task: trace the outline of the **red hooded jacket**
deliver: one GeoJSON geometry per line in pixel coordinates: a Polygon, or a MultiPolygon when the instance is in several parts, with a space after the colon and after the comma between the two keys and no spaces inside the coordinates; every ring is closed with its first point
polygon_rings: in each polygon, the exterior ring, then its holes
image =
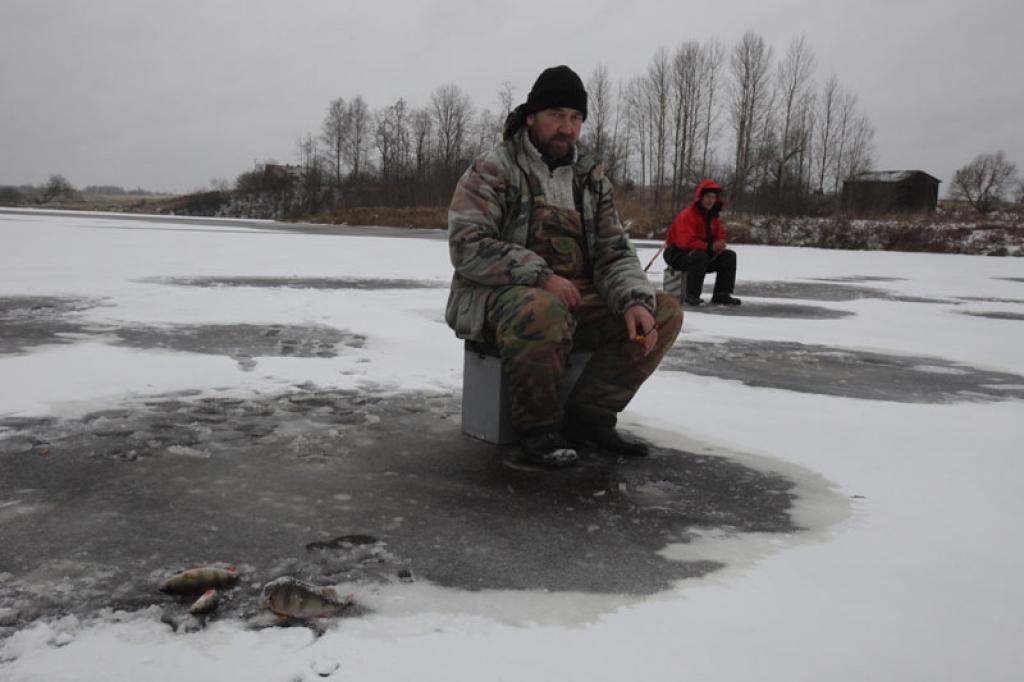
{"type": "Polygon", "coordinates": [[[717,218],[718,211],[725,205],[721,199],[721,186],[712,180],[704,179],[699,184],[695,192],[693,202],[680,212],[675,218],[669,228],[666,238],[666,244],[673,245],[685,251],[696,250],[708,251],[711,245],[709,238],[713,241],[726,240],[725,225],[717,218]],[[706,217],[700,208],[700,195],[706,190],[713,190],[719,193],[719,197],[712,209],[713,217],[708,230],[706,217]]]}

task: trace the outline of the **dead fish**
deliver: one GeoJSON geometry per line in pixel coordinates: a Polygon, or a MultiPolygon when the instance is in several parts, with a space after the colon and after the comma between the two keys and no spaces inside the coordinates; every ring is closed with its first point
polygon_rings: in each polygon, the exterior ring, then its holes
{"type": "Polygon", "coordinates": [[[213,588],[225,588],[233,586],[237,581],[239,576],[238,569],[232,565],[226,569],[206,566],[189,569],[174,575],[160,583],[158,589],[163,592],[180,594],[204,591],[213,588]]]}
{"type": "Polygon", "coordinates": [[[209,589],[202,594],[192,605],[189,610],[191,614],[196,615],[209,613],[216,608],[219,602],[219,595],[215,589],[209,589]]]}
{"type": "Polygon", "coordinates": [[[261,604],[276,614],[279,618],[303,620],[336,616],[347,608],[352,605],[352,594],[342,598],[332,587],[319,587],[291,577],[285,576],[266,584],[263,589],[261,604]]]}

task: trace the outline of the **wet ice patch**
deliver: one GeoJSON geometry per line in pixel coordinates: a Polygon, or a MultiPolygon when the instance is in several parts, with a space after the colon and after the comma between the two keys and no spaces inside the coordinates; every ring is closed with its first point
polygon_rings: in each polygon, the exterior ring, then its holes
{"type": "Polygon", "coordinates": [[[339,347],[355,349],[363,348],[366,336],[323,326],[229,324],[209,324],[205,325],[181,325],[154,327],[123,327],[116,330],[117,345],[143,349],[165,349],[177,351],[234,357],[242,370],[252,370],[257,364],[257,357],[275,357],[330,358],[337,357],[339,347]]]}
{"type": "MultiPolygon", "coordinates": [[[[15,577],[0,586],[0,607],[17,609],[25,621],[67,613],[85,614],[104,608],[189,608],[155,592],[155,585],[173,569],[222,561],[240,566],[240,583],[210,617],[249,619],[260,610],[254,596],[265,582],[286,574],[321,585],[347,583],[363,591],[412,581],[468,591],[497,590],[642,595],[666,590],[681,580],[721,570],[719,561],[673,561],[658,554],[668,544],[689,542],[694,529],[729,528],[738,533],[799,533],[791,516],[795,493],[787,476],[746,466],[728,458],[654,446],[650,458],[629,463],[587,452],[576,469],[548,473],[507,468],[503,463],[517,453],[461,436],[458,399],[449,394],[378,394],[305,385],[277,395],[152,398],[80,418],[53,423],[0,420],[15,436],[42,439],[52,444],[46,467],[49,495],[75,490],[75,503],[19,514],[5,523],[5,550],[0,557],[0,569],[15,577]],[[55,556],[78,557],[66,564],[45,563],[55,556]]],[[[38,474],[34,459],[8,450],[0,439],[0,499],[14,499],[38,474]]]]}
{"type": "Polygon", "coordinates": [[[41,491],[31,490],[25,491],[12,491],[18,496],[12,497],[0,497],[0,525],[21,517],[41,513],[52,506],[53,502],[43,502],[41,491]]]}
{"type": "Polygon", "coordinates": [[[826,277],[819,277],[809,278],[815,281],[849,283],[874,282],[886,282],[905,281],[907,278],[897,277],[861,275],[850,275],[848,276],[826,277]]]}
{"type": "Polygon", "coordinates": [[[1003,303],[1024,304],[1024,299],[1012,298],[986,297],[984,296],[964,296],[956,298],[959,301],[966,301],[992,303],[1003,303]]]}
{"type": "Polygon", "coordinates": [[[99,305],[99,301],[93,299],[70,297],[42,296],[8,296],[0,298],[0,320],[34,319],[41,317],[54,317],[82,311],[99,305]]]}
{"type": "Polygon", "coordinates": [[[867,298],[906,302],[933,303],[949,303],[947,299],[940,299],[904,296],[879,288],[821,281],[755,281],[742,283],[737,289],[737,295],[759,298],[784,298],[825,301],[849,301],[867,298]]]}
{"type": "Polygon", "coordinates": [[[788,319],[837,319],[854,315],[852,312],[811,305],[768,303],[749,300],[740,306],[704,305],[696,307],[686,307],[685,313],[714,314],[733,317],[758,317],[788,319]]]}
{"type": "Polygon", "coordinates": [[[979,317],[1002,320],[1024,321],[1024,313],[1020,313],[1005,311],[961,311],[962,314],[979,317]]]}
{"type": "Polygon", "coordinates": [[[315,278],[283,277],[221,277],[206,276],[202,277],[182,277],[148,278],[141,281],[172,285],[200,287],[244,287],[331,290],[344,290],[348,289],[367,290],[446,288],[450,286],[448,282],[391,278],[315,278]]]}
{"type": "Polygon", "coordinates": [[[0,297],[0,355],[24,352],[30,348],[46,345],[73,343],[76,335],[94,331],[94,326],[78,321],[75,316],[79,312],[101,305],[98,300],[84,298],[41,296],[0,297]]]}
{"type": "Polygon", "coordinates": [[[970,374],[969,371],[959,367],[928,364],[915,365],[911,368],[913,371],[925,373],[950,375],[961,376],[966,376],[970,374]]]}
{"type": "Polygon", "coordinates": [[[990,371],[935,358],[898,355],[787,342],[730,339],[713,342],[690,340],[673,347],[658,368],[739,381],[747,385],[835,396],[914,403],[938,403],[992,401],[1024,397],[1024,392],[1011,388],[995,390],[991,386],[1014,386],[1024,381],[1020,375],[990,371]]]}

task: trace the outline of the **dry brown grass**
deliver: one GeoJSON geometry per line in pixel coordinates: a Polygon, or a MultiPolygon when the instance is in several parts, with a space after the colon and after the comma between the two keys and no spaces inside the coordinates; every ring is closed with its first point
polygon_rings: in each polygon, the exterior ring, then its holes
{"type": "MultiPolygon", "coordinates": [[[[321,216],[307,216],[297,219],[304,222],[399,227],[405,227],[417,229],[446,229],[448,206],[430,207],[403,208],[373,207],[341,208],[329,215],[321,216]]],[[[653,236],[662,236],[676,214],[675,210],[666,206],[657,210],[644,206],[634,195],[624,195],[616,198],[621,220],[629,227],[631,236],[646,238],[653,236]]]]}
{"type": "Polygon", "coordinates": [[[159,213],[168,203],[177,198],[171,195],[156,195],[143,197],[119,195],[115,196],[94,195],[86,196],[79,195],[77,197],[57,200],[43,204],[30,203],[22,205],[41,208],[48,208],[64,210],[74,210],[152,214],[159,213]]]}
{"type": "Polygon", "coordinates": [[[373,207],[340,208],[329,215],[304,217],[300,221],[319,223],[375,226],[402,227],[417,229],[446,229],[448,206],[440,207],[415,207],[407,208],[373,207]]]}
{"type": "Polygon", "coordinates": [[[949,253],[1001,256],[1024,256],[1024,222],[1016,211],[989,215],[982,218],[977,214],[954,215],[944,212],[935,214],[901,214],[877,215],[870,218],[851,218],[843,215],[815,218],[807,217],[757,216],[750,218],[750,225],[737,229],[730,223],[730,241],[734,243],[812,247],[830,249],[949,253]]]}
{"type": "Polygon", "coordinates": [[[631,236],[637,238],[663,238],[676,214],[686,205],[674,206],[668,198],[662,200],[658,208],[652,208],[650,198],[644,198],[640,191],[628,192],[616,192],[615,199],[621,222],[626,225],[631,236]]]}
{"type": "MultiPolygon", "coordinates": [[[[943,201],[937,213],[876,215],[860,217],[841,215],[814,217],[748,215],[727,211],[723,216],[731,243],[813,247],[831,249],[881,250],[1024,256],[1024,206],[1005,203],[999,211],[982,215],[956,203],[943,201]]],[[[447,206],[410,208],[372,207],[341,208],[331,214],[293,217],[296,222],[397,227],[416,229],[447,229],[447,206]]],[[[158,214],[175,213],[197,215],[213,215],[209,210],[217,198],[213,192],[173,197],[94,197],[50,203],[45,207],[70,209],[158,214]]],[[[633,238],[661,238],[680,207],[672,207],[666,197],[658,209],[651,208],[651,200],[640,192],[619,191],[615,197],[620,216],[633,238]]]]}

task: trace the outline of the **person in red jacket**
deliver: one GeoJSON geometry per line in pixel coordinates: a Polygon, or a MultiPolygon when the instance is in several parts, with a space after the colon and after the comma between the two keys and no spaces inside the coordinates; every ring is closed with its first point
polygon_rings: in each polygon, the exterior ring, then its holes
{"type": "Polygon", "coordinates": [[[726,237],[725,228],[718,216],[723,206],[721,186],[712,180],[704,178],[696,189],[693,202],[680,212],[673,221],[667,233],[664,260],[673,269],[685,272],[686,284],[685,305],[697,306],[702,304],[701,293],[706,272],[717,272],[711,303],[738,306],[742,301],[732,296],[735,283],[737,260],[736,253],[726,247],[726,237]]]}

